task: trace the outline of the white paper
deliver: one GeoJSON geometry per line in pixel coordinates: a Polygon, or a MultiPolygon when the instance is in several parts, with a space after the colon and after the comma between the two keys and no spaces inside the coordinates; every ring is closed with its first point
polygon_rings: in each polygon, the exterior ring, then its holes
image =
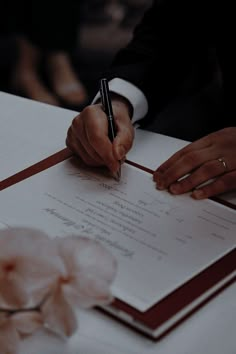
{"type": "MultiPolygon", "coordinates": [[[[179,139],[164,135],[142,130],[143,129],[135,129],[135,138],[132,149],[127,153],[127,159],[133,161],[150,169],[155,170],[164,162],[176,152],[188,144],[189,142],[179,139]]],[[[224,200],[236,205],[236,191],[232,191],[230,192],[221,194],[219,197],[224,200]]]]}
{"type": "Polygon", "coordinates": [[[175,138],[151,132],[140,129],[135,129],[135,137],[133,145],[131,149],[127,155],[127,159],[154,170],[162,163],[166,160],[174,153],[182,148],[190,143],[189,142],[175,138]]]}
{"type": "Polygon", "coordinates": [[[65,141],[67,132],[72,120],[78,113],[73,111],[64,109],[6,93],[0,92],[0,181],[24,169],[57,152],[65,147],[65,141]]]}
{"type": "Polygon", "coordinates": [[[99,170],[77,167],[75,158],[63,162],[45,171],[15,185],[1,192],[0,209],[0,222],[9,226],[16,225],[24,225],[43,229],[52,236],[61,236],[73,233],[91,237],[99,241],[112,251],[118,260],[118,274],[113,287],[114,295],[143,312],[169,293],[227,252],[236,246],[236,212],[210,201],[194,201],[187,195],[174,197],[167,193],[156,190],[152,181],[152,176],[129,165],[123,165],[121,182],[117,182],[99,170]]]}

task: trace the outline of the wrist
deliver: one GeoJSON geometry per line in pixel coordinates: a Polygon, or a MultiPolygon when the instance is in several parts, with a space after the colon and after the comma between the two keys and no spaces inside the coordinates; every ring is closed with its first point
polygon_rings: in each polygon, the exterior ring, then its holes
{"type": "Polygon", "coordinates": [[[115,93],[111,92],[111,96],[112,106],[115,107],[121,111],[121,110],[129,116],[130,118],[131,119],[133,115],[133,108],[131,104],[128,99],[125,98],[125,97],[115,93]]]}

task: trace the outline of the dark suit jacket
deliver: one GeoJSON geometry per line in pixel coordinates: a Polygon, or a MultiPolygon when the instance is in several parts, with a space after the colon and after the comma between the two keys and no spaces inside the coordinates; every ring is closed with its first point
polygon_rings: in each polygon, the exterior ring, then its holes
{"type": "Polygon", "coordinates": [[[18,49],[17,44],[14,37],[10,36],[0,36],[0,90],[5,90],[6,84],[7,81],[12,70],[16,63],[18,55],[18,49]]]}
{"type": "MultiPolygon", "coordinates": [[[[226,0],[219,5],[217,1],[209,0],[154,0],[152,6],[146,13],[141,23],[136,27],[132,40],[127,47],[121,50],[115,58],[108,76],[113,77],[120,77],[133,83],[143,91],[149,101],[149,113],[143,122],[148,123],[156,112],[161,112],[175,97],[192,96],[199,93],[199,89],[206,87],[212,80],[217,78],[217,82],[223,84],[224,117],[217,123],[215,119],[209,123],[208,128],[203,133],[213,131],[223,127],[235,125],[235,76],[236,60],[234,44],[234,32],[235,22],[230,1],[226,0]]],[[[203,124],[207,125],[205,118],[203,124]]]]}

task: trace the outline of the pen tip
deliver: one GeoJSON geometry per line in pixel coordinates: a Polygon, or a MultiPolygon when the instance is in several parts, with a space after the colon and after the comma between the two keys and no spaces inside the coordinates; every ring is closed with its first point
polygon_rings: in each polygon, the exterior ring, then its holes
{"type": "Polygon", "coordinates": [[[119,167],[119,170],[117,172],[113,173],[113,176],[116,181],[120,181],[121,174],[121,170],[119,167]]]}
{"type": "Polygon", "coordinates": [[[119,172],[118,172],[114,174],[114,177],[116,181],[120,181],[120,176],[119,172]]]}

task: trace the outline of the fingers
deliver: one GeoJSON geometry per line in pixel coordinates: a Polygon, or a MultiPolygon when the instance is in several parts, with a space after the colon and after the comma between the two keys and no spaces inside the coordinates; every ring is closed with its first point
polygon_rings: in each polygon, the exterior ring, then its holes
{"type": "MultiPolygon", "coordinates": [[[[168,160],[157,169],[154,173],[153,178],[157,185],[157,188],[161,189],[165,189],[169,187],[173,183],[177,181],[195,170],[199,167],[205,162],[211,159],[211,148],[208,149],[204,148],[199,150],[195,150],[191,151],[188,147],[188,149],[184,149],[175,154],[168,160]]],[[[211,166],[205,166],[206,168],[201,171],[205,173],[202,177],[208,179],[215,176],[212,176],[211,166]]],[[[195,187],[194,183],[196,183],[202,178],[197,175],[193,173],[190,180],[189,178],[188,182],[194,184],[189,187],[195,187]]],[[[183,188],[182,192],[187,191],[183,188]]],[[[186,188],[187,186],[187,182],[185,182],[186,188]]],[[[184,181],[181,185],[180,186],[184,185],[184,181]]]]}
{"type": "MultiPolygon", "coordinates": [[[[236,170],[229,171],[229,167],[226,163],[223,158],[220,158],[201,163],[197,163],[198,168],[192,169],[191,159],[185,167],[179,166],[176,162],[173,167],[171,167],[160,177],[160,173],[154,173],[154,181],[156,181],[158,189],[168,189],[170,193],[176,195],[185,193],[193,190],[191,196],[196,199],[202,199],[234,189],[236,186],[236,170]],[[206,186],[198,187],[204,184],[206,186]]],[[[196,160],[201,162],[201,157],[196,160]]],[[[184,164],[184,159],[179,162],[184,164]]],[[[200,154],[202,154],[202,150],[200,154]]]]}
{"type": "Polygon", "coordinates": [[[112,144],[109,139],[107,134],[108,128],[107,119],[105,113],[102,111],[93,110],[88,112],[85,109],[86,118],[82,120],[82,123],[78,131],[74,126],[74,134],[79,133],[78,143],[82,145],[85,153],[81,156],[86,163],[90,165],[106,165],[112,170],[117,168],[117,163],[114,158],[112,150],[112,144]]]}
{"type": "Polygon", "coordinates": [[[91,150],[88,154],[88,152],[84,147],[79,140],[75,138],[75,134],[72,131],[72,127],[70,127],[67,134],[66,144],[69,148],[72,151],[77,155],[87,164],[91,166],[98,166],[103,164],[103,162],[99,155],[94,151],[91,150]]]}
{"type": "Polygon", "coordinates": [[[200,164],[202,159],[200,160],[201,159],[196,160],[196,157],[198,157],[198,152],[202,150],[203,152],[206,149],[211,147],[211,139],[208,137],[209,138],[205,137],[195,142],[189,144],[180,150],[175,153],[160,166],[157,170],[157,172],[163,173],[171,167],[177,162],[181,162],[181,166],[185,166],[185,162],[189,164],[189,168],[193,168],[193,166],[196,166],[198,162],[200,164]],[[184,158],[186,157],[187,161],[180,161],[180,160],[184,158]]]}
{"type": "Polygon", "coordinates": [[[112,145],[107,135],[107,120],[105,114],[102,110],[97,107],[89,106],[84,109],[72,122],[71,126],[68,131],[66,142],[68,147],[74,152],[88,165],[93,166],[107,165],[110,170],[114,170],[118,169],[118,163],[114,157],[112,149],[112,145]]]}
{"type": "Polygon", "coordinates": [[[185,193],[194,189],[207,181],[208,182],[217,177],[225,173],[225,167],[218,161],[220,160],[212,160],[202,165],[196,170],[190,174],[179,181],[171,184],[169,187],[169,191],[173,194],[180,194],[185,193]]]}
{"type": "Polygon", "coordinates": [[[117,127],[117,135],[113,143],[112,143],[108,137],[108,125],[107,118],[100,105],[93,105],[85,108],[73,121],[69,129],[68,130],[66,142],[67,146],[74,152],[87,164],[93,166],[97,166],[106,165],[112,173],[116,173],[119,169],[120,165],[119,161],[123,159],[128,151],[132,144],[134,135],[133,132],[133,128],[128,115],[119,114],[119,110],[115,115],[115,119],[117,127]]]}
{"type": "Polygon", "coordinates": [[[120,161],[124,160],[127,153],[131,148],[133,143],[134,137],[134,129],[131,123],[130,119],[121,119],[116,121],[118,131],[115,141],[114,139],[113,149],[115,158],[120,161]]]}
{"type": "Polygon", "coordinates": [[[203,187],[194,191],[191,195],[194,199],[202,199],[211,197],[220,194],[236,189],[236,170],[231,172],[223,175],[218,178],[211,183],[210,183],[203,187]]]}
{"type": "Polygon", "coordinates": [[[173,155],[154,172],[153,178],[158,189],[168,189],[171,194],[180,194],[192,191],[191,196],[196,199],[201,199],[231,190],[235,188],[236,180],[235,181],[236,162],[235,158],[236,152],[236,127],[230,127],[211,134],[195,142],[190,144],[173,155]]]}

